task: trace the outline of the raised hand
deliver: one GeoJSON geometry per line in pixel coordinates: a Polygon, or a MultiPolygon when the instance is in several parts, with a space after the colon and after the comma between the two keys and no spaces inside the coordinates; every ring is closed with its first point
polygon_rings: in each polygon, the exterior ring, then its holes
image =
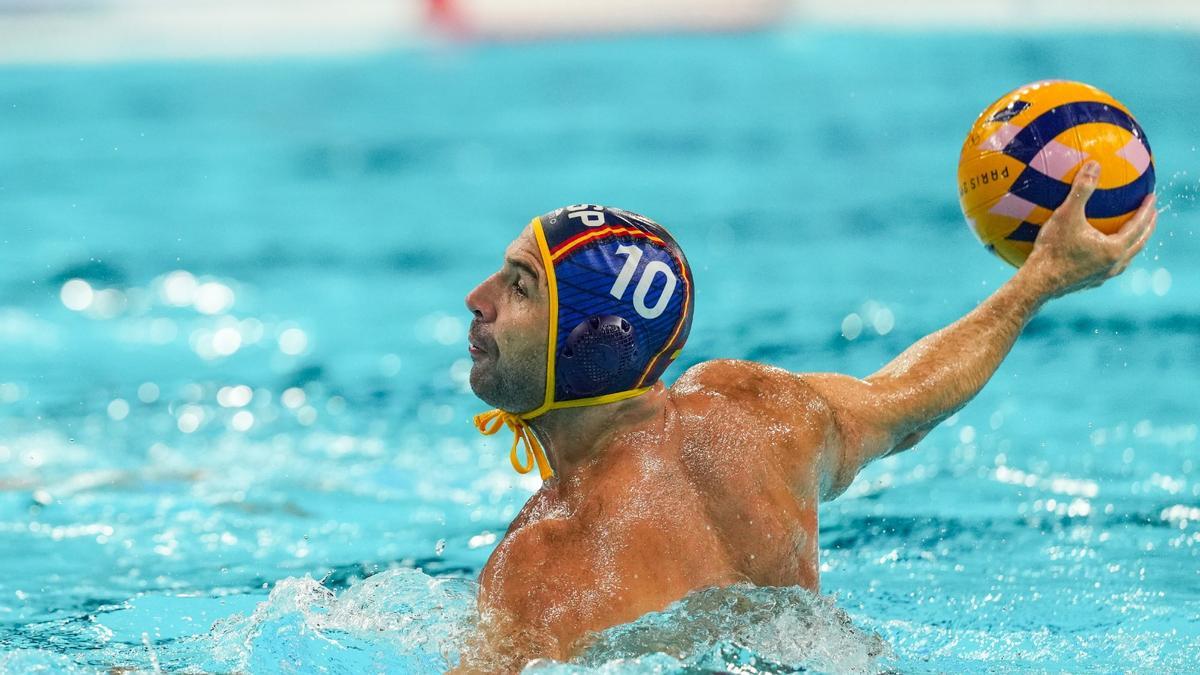
{"type": "Polygon", "coordinates": [[[1085,205],[1097,186],[1100,168],[1098,162],[1090,161],[1083,166],[1076,176],[1070,194],[1042,227],[1031,254],[1021,269],[1022,275],[1032,278],[1045,298],[1057,297],[1082,289],[1096,287],[1124,271],[1134,256],[1140,252],[1155,229],[1157,214],[1154,208],[1155,198],[1153,194],[1147,196],[1138,210],[1117,232],[1107,235],[1093,228],[1085,218],[1085,205]]]}

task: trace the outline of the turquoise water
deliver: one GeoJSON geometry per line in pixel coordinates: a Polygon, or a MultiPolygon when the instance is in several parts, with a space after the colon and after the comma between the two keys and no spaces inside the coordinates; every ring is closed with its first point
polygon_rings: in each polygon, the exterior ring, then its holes
{"type": "Polygon", "coordinates": [[[960,143],[978,110],[1015,85],[1052,76],[1089,81],[1130,105],[1155,147],[1163,212],[1156,237],[1126,275],[1101,289],[1050,304],[985,391],[913,451],[875,464],[821,514],[823,596],[788,588],[706,591],[679,606],[608,632],[579,663],[530,666],[539,672],[830,671],[1191,670],[1200,654],[1200,469],[1196,466],[1200,356],[1199,206],[1200,38],[1166,34],[1028,38],[790,31],[744,37],[648,39],[424,50],[350,60],[0,67],[0,671],[137,669],[338,672],[438,670],[453,662],[472,609],[473,577],[535,484],[509,468],[504,441],[477,437],[467,420],[483,407],[466,388],[465,292],[498,265],[501,249],[533,215],[567,203],[600,202],[640,211],[668,225],[690,255],[698,290],[693,337],[668,378],[710,357],[746,357],[794,369],[868,374],[917,338],[963,314],[1011,273],[974,240],[957,209],[954,169],[960,143]]]}

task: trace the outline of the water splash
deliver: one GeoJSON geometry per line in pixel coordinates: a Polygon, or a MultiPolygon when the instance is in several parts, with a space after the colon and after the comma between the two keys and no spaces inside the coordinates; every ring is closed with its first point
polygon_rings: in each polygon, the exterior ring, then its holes
{"type": "MultiPolygon", "coordinates": [[[[207,634],[160,643],[156,648],[164,669],[215,672],[440,672],[454,666],[472,643],[477,585],[469,579],[430,576],[418,570],[405,568],[382,572],[354,584],[339,594],[310,577],[283,579],[252,612],[235,614],[216,622],[207,634]]],[[[578,675],[594,673],[680,673],[701,671],[783,673],[813,670],[844,673],[878,672],[891,651],[879,635],[859,627],[829,598],[798,588],[760,588],[744,585],[698,591],[664,610],[597,634],[585,652],[568,664],[544,659],[529,663],[523,672],[578,675]]],[[[130,663],[127,652],[115,662],[130,663]]]]}
{"type": "Polygon", "coordinates": [[[647,614],[635,621],[603,631],[574,665],[535,661],[525,672],[566,674],[595,673],[677,673],[701,671],[789,673],[810,670],[845,673],[878,672],[881,660],[891,654],[881,636],[856,626],[845,612],[835,606],[833,598],[817,595],[800,587],[762,588],[741,584],[728,587],[707,589],[692,594],[661,612],[647,614]]]}
{"type": "Polygon", "coordinates": [[[305,671],[316,668],[342,672],[434,672],[446,669],[458,661],[458,647],[469,630],[474,609],[475,583],[466,579],[431,577],[415,569],[394,569],[371,576],[338,595],[310,577],[286,579],[275,586],[269,597],[248,616],[237,614],[215,623],[210,634],[211,658],[203,667],[209,671],[264,672],[279,670],[305,671]]]}

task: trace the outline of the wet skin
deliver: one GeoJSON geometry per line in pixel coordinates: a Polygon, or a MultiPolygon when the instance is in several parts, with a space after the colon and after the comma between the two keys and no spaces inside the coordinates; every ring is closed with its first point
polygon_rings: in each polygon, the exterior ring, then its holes
{"type": "Polygon", "coordinates": [[[481,573],[481,608],[502,615],[490,617],[504,642],[512,635],[516,643],[502,647],[525,658],[537,655],[564,659],[585,645],[586,635],[660,609],[695,589],[747,581],[760,585],[797,585],[817,589],[817,506],[820,496],[830,497],[847,482],[831,480],[830,460],[837,441],[828,406],[790,373],[752,363],[714,361],[692,369],[669,390],[659,384],[606,440],[602,450],[569,474],[548,480],[523,508],[481,573]]]}
{"type": "MultiPolygon", "coordinates": [[[[1080,171],[1070,197],[1044,227],[1031,257],[1013,278],[963,318],[916,343],[880,371],[864,379],[835,374],[798,374],[748,361],[714,360],[692,367],[668,389],[658,382],[648,394],[614,404],[552,411],[532,421],[556,472],[527,502],[481,572],[479,600],[481,619],[478,641],[464,656],[462,670],[515,671],[533,657],[568,659],[587,646],[590,634],[663,608],[694,590],[745,581],[760,585],[796,585],[818,590],[817,503],[838,496],[869,461],[910,447],[982,389],[1032,315],[1049,299],[1097,285],[1123,271],[1153,233],[1156,215],[1151,197],[1120,232],[1105,236],[1087,225],[1082,209],[1096,184],[1096,172],[1080,171]]],[[[504,392],[529,410],[541,400],[545,363],[539,374],[527,355],[545,353],[548,315],[540,260],[528,229],[508,248],[505,266],[473,291],[467,301],[476,318],[471,331],[472,385],[482,397],[495,392],[496,378],[521,371],[530,390],[504,392]]]]}

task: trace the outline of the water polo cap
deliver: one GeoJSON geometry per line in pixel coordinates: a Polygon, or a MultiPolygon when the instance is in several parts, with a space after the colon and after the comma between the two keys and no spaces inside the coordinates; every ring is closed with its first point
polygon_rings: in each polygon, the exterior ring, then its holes
{"type": "Polygon", "coordinates": [[[562,208],[531,220],[531,226],[547,276],[550,309],[545,398],[539,407],[521,415],[495,409],[475,417],[479,431],[491,435],[506,426],[516,435],[510,455],[514,468],[522,474],[531,471],[535,461],[544,480],[554,473],[526,422],[552,409],[603,404],[634,397],[647,391],[682,350],[690,329],[693,310],[693,280],[683,252],[663,226],[635,213],[596,205],[582,204],[562,208]],[[523,462],[516,449],[522,441],[526,448],[523,462]]]}

